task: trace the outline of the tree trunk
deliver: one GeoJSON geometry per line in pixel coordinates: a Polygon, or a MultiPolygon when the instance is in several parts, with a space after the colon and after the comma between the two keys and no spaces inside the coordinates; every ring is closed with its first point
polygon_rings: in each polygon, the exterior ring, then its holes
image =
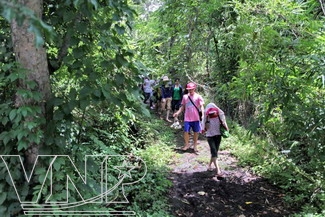
{"type": "MultiPolygon", "coordinates": [[[[35,35],[28,31],[29,25],[29,21],[27,16],[26,18],[21,26],[15,21],[11,22],[12,37],[13,45],[16,61],[20,63],[23,68],[27,70],[27,75],[26,80],[19,81],[18,86],[19,89],[28,89],[26,81],[34,81],[38,84],[33,90],[41,93],[42,100],[38,102],[34,102],[31,100],[27,100],[16,94],[15,103],[15,107],[20,107],[26,105],[37,105],[41,107],[42,117],[46,118],[46,111],[45,107],[46,103],[50,97],[51,93],[50,80],[47,60],[47,56],[46,51],[44,47],[36,47],[35,40],[35,35]]],[[[43,0],[19,0],[18,3],[32,10],[38,18],[41,18],[42,12],[42,8],[43,0]]],[[[26,154],[27,164],[33,164],[38,154],[39,146],[41,144],[29,144],[26,154]]],[[[30,117],[31,121],[34,117],[30,117]]]]}

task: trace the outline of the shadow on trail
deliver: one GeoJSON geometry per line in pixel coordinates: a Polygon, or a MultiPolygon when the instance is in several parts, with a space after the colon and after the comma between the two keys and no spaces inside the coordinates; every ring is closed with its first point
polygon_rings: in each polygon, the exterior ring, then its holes
{"type": "Polygon", "coordinates": [[[174,152],[180,154],[184,154],[189,153],[196,154],[196,153],[192,147],[186,150],[182,150],[181,148],[174,148],[174,152]]]}
{"type": "MultiPolygon", "coordinates": [[[[283,199],[284,195],[279,188],[271,184],[265,179],[254,174],[246,168],[243,168],[237,165],[237,159],[233,156],[229,150],[220,150],[218,158],[223,174],[223,178],[215,176],[215,171],[207,171],[207,164],[210,158],[210,153],[209,146],[204,136],[199,135],[198,154],[194,152],[192,147],[185,151],[181,150],[184,145],[182,128],[174,131],[175,137],[175,143],[174,151],[177,155],[169,166],[171,170],[169,177],[173,184],[169,191],[168,195],[171,215],[177,217],[274,217],[290,216],[292,214],[299,212],[286,206],[283,199]]],[[[193,139],[190,135],[190,145],[193,145],[193,139]]],[[[168,122],[164,126],[169,127],[168,122]]]]}
{"type": "Polygon", "coordinates": [[[210,157],[209,145],[204,137],[200,136],[198,145],[199,153],[195,154],[192,148],[185,151],[180,149],[184,145],[181,132],[179,132],[174,150],[178,155],[173,164],[170,165],[171,171],[169,177],[173,183],[173,185],[169,192],[169,203],[171,207],[171,212],[172,216],[185,217],[258,217],[262,216],[269,217],[279,217],[288,216],[294,213],[294,210],[286,207],[283,199],[284,195],[279,188],[271,184],[265,179],[254,174],[246,168],[238,167],[237,160],[228,150],[219,151],[219,155],[218,159],[222,170],[224,174],[222,178],[215,176],[215,171],[207,171],[207,163],[210,157]]]}
{"type": "Polygon", "coordinates": [[[214,177],[214,172],[202,171],[204,172],[184,173],[172,173],[170,178],[173,182],[173,187],[170,192],[170,204],[172,204],[171,211],[175,216],[198,217],[215,217],[219,216],[228,217],[268,216],[277,217],[289,215],[290,213],[284,206],[282,200],[283,195],[279,193],[276,189],[261,178],[253,180],[244,177],[236,176],[234,171],[225,171],[225,177],[221,178],[214,177]]]}

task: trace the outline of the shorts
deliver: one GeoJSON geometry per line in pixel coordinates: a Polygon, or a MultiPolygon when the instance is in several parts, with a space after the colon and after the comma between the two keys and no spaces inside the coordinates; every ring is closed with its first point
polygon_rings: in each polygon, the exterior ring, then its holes
{"type": "Polygon", "coordinates": [[[207,140],[210,147],[211,157],[216,158],[218,157],[218,153],[221,141],[221,135],[217,135],[212,137],[207,137],[207,140]]]}
{"type": "Polygon", "coordinates": [[[169,98],[165,98],[165,100],[163,103],[161,100],[161,104],[162,110],[166,110],[166,106],[167,108],[167,110],[171,110],[171,105],[172,99],[170,96],[169,98]]]}
{"type": "Polygon", "coordinates": [[[193,130],[193,132],[197,133],[201,131],[201,126],[200,121],[195,121],[191,122],[185,121],[184,124],[184,132],[188,132],[189,133],[192,128],[193,130]]]}
{"type": "Polygon", "coordinates": [[[172,100],[171,107],[172,107],[172,111],[178,111],[181,105],[181,100],[172,100]]]}

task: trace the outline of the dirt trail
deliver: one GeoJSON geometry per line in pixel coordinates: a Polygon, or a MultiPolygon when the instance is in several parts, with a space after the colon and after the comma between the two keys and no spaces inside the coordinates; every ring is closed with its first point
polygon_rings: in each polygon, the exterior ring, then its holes
{"type": "Polygon", "coordinates": [[[169,199],[171,207],[171,211],[174,216],[199,217],[248,217],[265,216],[276,217],[288,216],[294,212],[284,206],[283,199],[284,194],[277,188],[268,183],[264,178],[253,175],[250,171],[243,168],[238,167],[236,159],[232,156],[230,152],[225,150],[219,152],[219,163],[224,173],[224,178],[216,177],[214,172],[207,171],[207,163],[210,157],[209,147],[205,138],[200,138],[198,147],[199,153],[197,156],[192,149],[185,152],[181,151],[183,143],[181,130],[176,133],[178,139],[177,146],[174,151],[180,153],[180,157],[173,162],[170,166],[172,171],[170,175],[173,185],[169,193],[169,199]]]}

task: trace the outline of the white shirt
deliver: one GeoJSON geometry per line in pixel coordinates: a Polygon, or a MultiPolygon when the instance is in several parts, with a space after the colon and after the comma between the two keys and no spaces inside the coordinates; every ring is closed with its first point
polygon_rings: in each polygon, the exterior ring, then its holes
{"type": "Polygon", "coordinates": [[[215,118],[208,118],[209,122],[210,120],[209,127],[206,132],[206,137],[212,137],[217,135],[221,135],[220,130],[220,122],[218,117],[213,117],[215,118]]]}
{"type": "Polygon", "coordinates": [[[143,88],[145,93],[152,93],[153,89],[152,90],[152,86],[155,82],[154,80],[150,80],[146,78],[144,81],[143,88]]]}

